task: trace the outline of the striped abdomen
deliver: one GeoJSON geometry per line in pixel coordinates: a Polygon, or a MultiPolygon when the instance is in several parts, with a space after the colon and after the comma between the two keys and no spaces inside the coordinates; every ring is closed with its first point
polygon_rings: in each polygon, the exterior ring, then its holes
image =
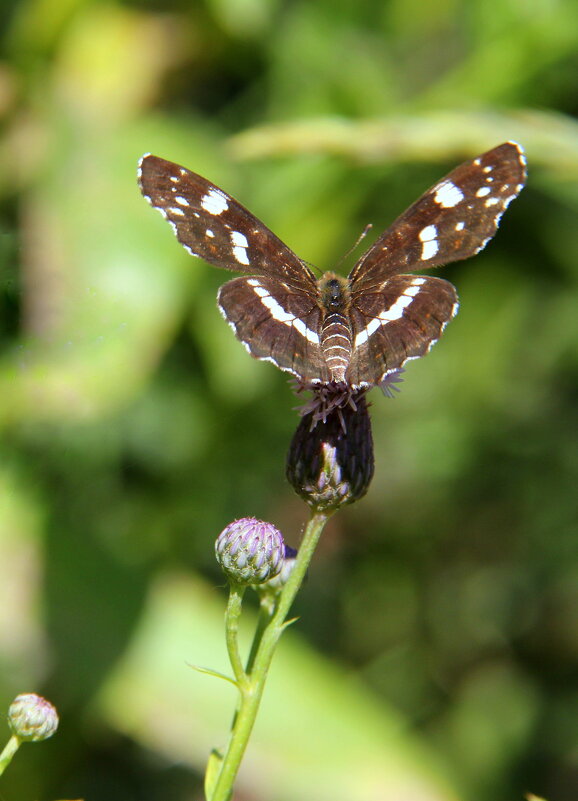
{"type": "Polygon", "coordinates": [[[345,374],[350,362],[352,350],[351,330],[347,319],[341,312],[329,312],[324,319],[321,328],[321,347],[324,358],[330,373],[330,380],[337,382],[345,382],[345,374]]]}

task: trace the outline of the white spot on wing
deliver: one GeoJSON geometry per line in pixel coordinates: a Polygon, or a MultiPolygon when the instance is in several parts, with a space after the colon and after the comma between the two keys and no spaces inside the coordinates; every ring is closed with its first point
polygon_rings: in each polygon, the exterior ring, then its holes
{"type": "Polygon", "coordinates": [[[376,317],[370,321],[370,323],[363,330],[358,333],[355,339],[354,346],[356,348],[364,344],[369,338],[381,325],[380,321],[376,317]]]}
{"type": "MultiPolygon", "coordinates": [[[[240,340],[246,350],[250,355],[255,356],[256,354],[252,351],[250,343],[244,340],[239,336],[236,324],[228,318],[227,313],[219,301],[218,302],[218,307],[221,314],[235,334],[240,340]]],[[[260,355],[256,357],[261,361],[270,362],[283,371],[299,377],[299,373],[289,367],[280,365],[272,356],[262,356],[260,355]]],[[[313,379],[311,383],[320,383],[319,379],[313,379]]]]}
{"type": "Polygon", "coordinates": [[[184,206],[186,207],[190,205],[188,200],[185,197],[181,196],[175,195],[174,199],[179,205],[184,206]]]}
{"type": "Polygon", "coordinates": [[[421,260],[428,260],[437,254],[439,248],[436,237],[437,237],[437,229],[435,225],[430,225],[423,228],[419,234],[419,238],[423,244],[422,245],[422,249],[421,260]]]}
{"type": "Polygon", "coordinates": [[[310,342],[314,344],[319,344],[320,340],[318,334],[307,327],[303,321],[295,317],[295,315],[286,311],[269,293],[259,282],[257,279],[250,279],[246,282],[254,288],[255,292],[261,300],[264,306],[270,311],[272,318],[278,322],[291,325],[293,327],[310,342]]]}
{"type": "Polygon", "coordinates": [[[476,191],[476,196],[479,197],[484,197],[490,194],[491,189],[485,186],[480,188],[476,191]]]}
{"type": "Polygon", "coordinates": [[[423,242],[428,241],[435,240],[437,233],[437,229],[435,225],[430,225],[425,227],[420,231],[419,235],[419,239],[423,242]]]}
{"type": "Polygon", "coordinates": [[[314,344],[319,344],[320,340],[317,333],[308,328],[304,322],[298,318],[293,318],[293,327],[303,336],[310,342],[314,344]]]}
{"type": "Polygon", "coordinates": [[[235,246],[233,249],[233,253],[234,257],[238,263],[248,266],[250,263],[247,253],[246,249],[242,247],[235,246]]]}
{"type": "Polygon", "coordinates": [[[237,231],[231,231],[231,239],[233,244],[242,248],[248,248],[248,241],[245,235],[237,231]]]}
{"type": "Polygon", "coordinates": [[[422,277],[418,277],[413,280],[408,288],[403,293],[405,296],[413,298],[417,295],[419,291],[421,286],[425,284],[427,279],[422,277]]]}
{"type": "Polygon", "coordinates": [[[378,319],[385,322],[392,322],[401,318],[405,309],[410,305],[413,299],[413,296],[405,293],[403,293],[390,308],[384,311],[380,314],[378,319]]]}
{"type": "Polygon", "coordinates": [[[247,253],[248,241],[246,237],[242,233],[235,231],[231,231],[230,235],[233,246],[233,254],[238,263],[249,265],[250,261],[247,253]]]}
{"type": "Polygon", "coordinates": [[[434,197],[435,202],[444,208],[450,208],[455,206],[464,199],[464,194],[453,182],[446,180],[439,184],[435,192],[434,197]]]}
{"type": "Polygon", "coordinates": [[[228,201],[226,196],[216,188],[211,188],[207,194],[202,197],[201,205],[209,214],[215,215],[219,215],[228,209],[228,201]]]}
{"type": "Polygon", "coordinates": [[[389,308],[383,311],[375,318],[373,318],[365,328],[357,334],[354,344],[355,348],[365,344],[371,335],[383,325],[400,319],[403,315],[404,311],[412,302],[415,297],[419,292],[421,287],[425,284],[427,279],[419,277],[414,279],[411,283],[389,308]]]}

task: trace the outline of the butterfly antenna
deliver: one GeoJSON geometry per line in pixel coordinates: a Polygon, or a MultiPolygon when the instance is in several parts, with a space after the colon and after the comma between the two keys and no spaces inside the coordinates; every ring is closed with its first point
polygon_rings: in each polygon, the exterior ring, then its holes
{"type": "MultiPolygon", "coordinates": [[[[366,236],[373,226],[368,223],[356,241],[339,261],[336,266],[338,268],[351,254],[359,245],[366,236]]],[[[317,266],[309,262],[305,261],[304,263],[315,273],[321,276],[323,272],[317,266]]]]}
{"type": "Polygon", "coordinates": [[[342,257],[338,262],[337,267],[340,267],[343,262],[348,259],[351,254],[360,244],[367,235],[372,228],[372,223],[366,225],[364,229],[358,237],[356,241],[342,257]]]}

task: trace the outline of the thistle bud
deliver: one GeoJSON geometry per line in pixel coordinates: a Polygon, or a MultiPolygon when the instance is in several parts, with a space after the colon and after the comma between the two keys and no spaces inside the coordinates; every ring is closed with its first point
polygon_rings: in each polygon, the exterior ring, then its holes
{"type": "Polygon", "coordinates": [[[239,584],[261,584],[277,575],[282,568],[285,549],[282,535],[278,529],[270,523],[251,518],[242,518],[231,523],[223,530],[217,539],[215,547],[217,560],[230,581],[239,584]]]}
{"type": "Polygon", "coordinates": [[[292,548],[288,545],[284,545],[284,556],[279,573],[258,586],[258,591],[269,593],[275,596],[283,589],[293,570],[297,555],[297,550],[292,548]]]}
{"type": "Polygon", "coordinates": [[[8,722],[15,736],[24,741],[40,741],[51,737],[57,729],[59,721],[55,707],[45,699],[33,693],[19,694],[9,707],[8,722]]]}
{"type": "Polygon", "coordinates": [[[336,510],[342,505],[352,503],[365,494],[371,481],[374,469],[373,446],[370,421],[365,396],[362,392],[355,397],[347,396],[347,402],[324,409],[322,416],[313,403],[304,415],[292,440],[287,461],[287,478],[297,493],[316,511],[336,510]]]}

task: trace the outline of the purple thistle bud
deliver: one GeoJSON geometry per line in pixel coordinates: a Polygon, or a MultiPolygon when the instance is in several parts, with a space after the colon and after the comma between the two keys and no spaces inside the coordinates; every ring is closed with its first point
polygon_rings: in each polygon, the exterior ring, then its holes
{"type": "Polygon", "coordinates": [[[314,404],[304,415],[293,437],[287,460],[287,478],[297,493],[314,509],[320,511],[334,510],[345,504],[354,502],[365,494],[373,476],[374,466],[371,426],[364,392],[357,396],[348,398],[346,402],[329,408],[322,397],[324,408],[322,417],[314,404]]]}
{"type": "Polygon", "coordinates": [[[42,697],[32,693],[19,694],[9,707],[8,716],[8,722],[15,736],[24,741],[40,741],[51,737],[57,729],[59,721],[55,707],[42,697]]]}
{"type": "Polygon", "coordinates": [[[262,584],[277,575],[282,568],[285,549],[282,533],[270,523],[251,518],[242,518],[231,523],[223,530],[217,539],[215,547],[217,560],[230,581],[239,584],[262,584]]]}
{"type": "Polygon", "coordinates": [[[287,582],[293,570],[297,555],[297,550],[285,544],[284,549],[284,557],[282,561],[281,568],[278,574],[272,577],[265,582],[259,585],[258,590],[276,595],[281,591],[287,582]]]}

